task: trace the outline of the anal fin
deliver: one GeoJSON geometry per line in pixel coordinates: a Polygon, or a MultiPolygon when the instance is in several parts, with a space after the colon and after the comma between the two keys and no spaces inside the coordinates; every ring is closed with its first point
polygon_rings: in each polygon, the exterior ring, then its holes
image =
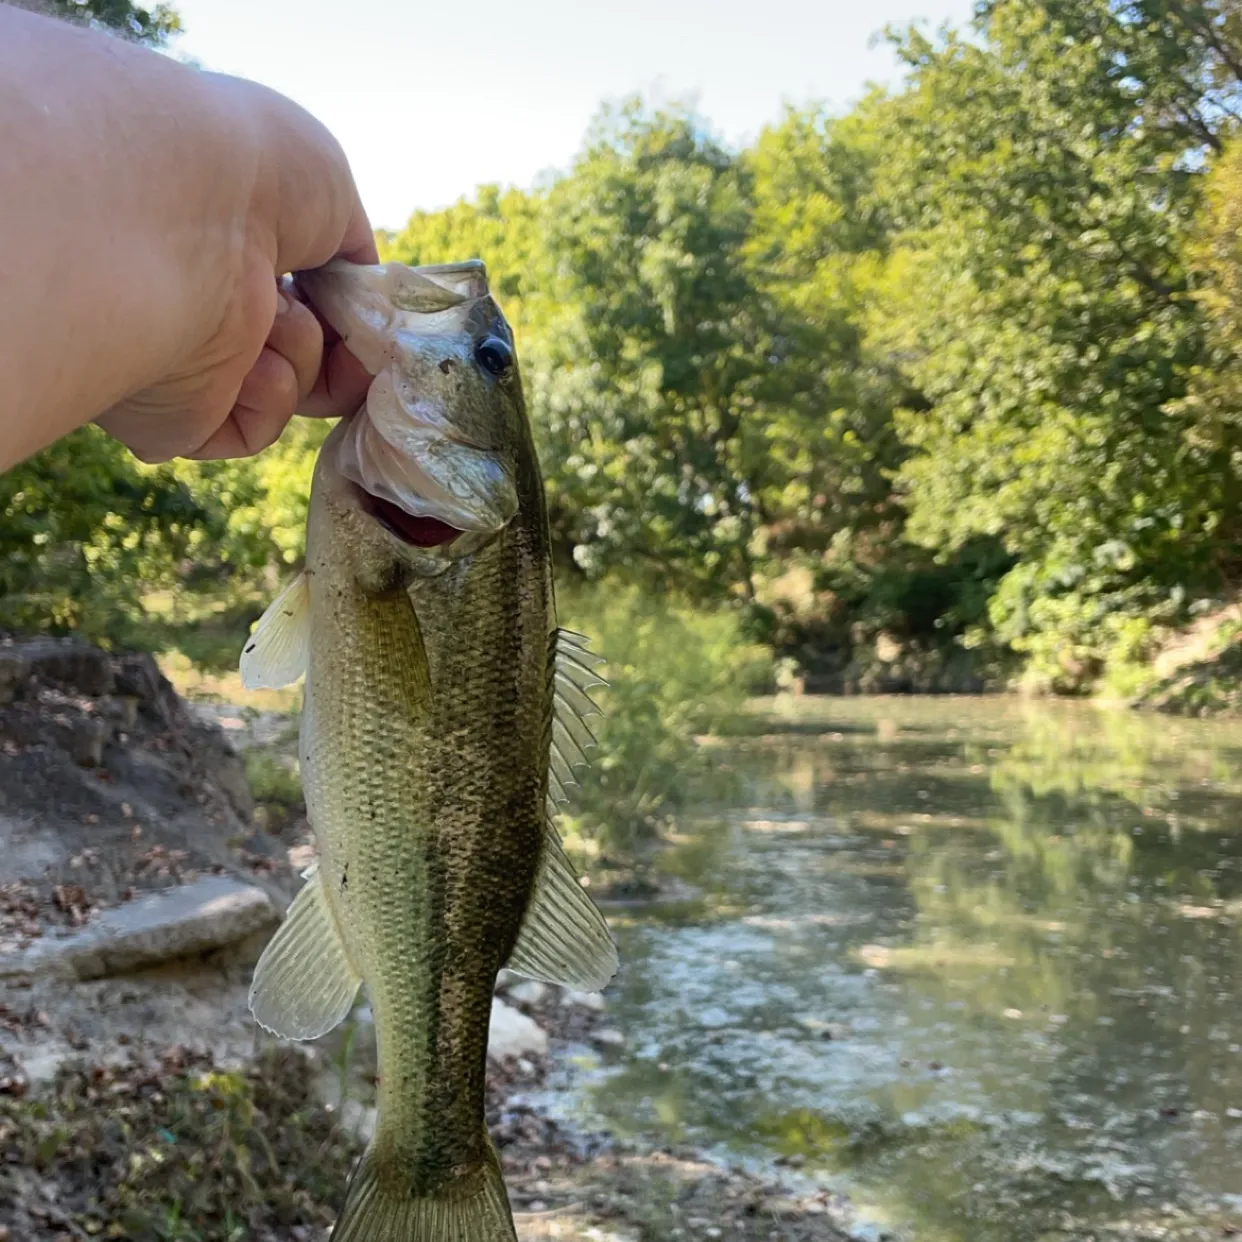
{"type": "Polygon", "coordinates": [[[295,1040],[315,1039],[333,1029],[348,1015],[362,978],[351,962],[326,895],[321,874],[315,870],[292,902],[285,920],[266,947],[257,964],[249,995],[250,1008],[257,1022],[276,1035],[295,1040]]]}
{"type": "Polygon", "coordinates": [[[507,964],[508,968],[527,977],[586,991],[599,991],[610,981],[619,966],[616,949],[602,913],[583,889],[566,856],[554,824],[547,821],[542,861],[519,937],[507,964]]]}

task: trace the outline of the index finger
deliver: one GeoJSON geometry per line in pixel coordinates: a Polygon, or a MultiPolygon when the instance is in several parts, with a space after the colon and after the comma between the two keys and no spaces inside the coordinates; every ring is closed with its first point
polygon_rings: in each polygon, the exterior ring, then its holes
{"type": "Polygon", "coordinates": [[[325,345],[324,360],[315,383],[307,397],[298,404],[297,414],[310,417],[335,417],[353,414],[363,405],[373,378],[338,338],[332,345],[325,345]]]}

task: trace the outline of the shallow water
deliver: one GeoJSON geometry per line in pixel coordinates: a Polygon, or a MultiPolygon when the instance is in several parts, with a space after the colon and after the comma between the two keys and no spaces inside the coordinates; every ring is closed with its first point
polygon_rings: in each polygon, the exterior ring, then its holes
{"type": "Polygon", "coordinates": [[[661,865],[700,891],[697,900],[611,912],[625,964],[610,996],[610,1020],[626,1034],[625,1048],[575,1058],[564,1069],[558,1107],[580,1119],[655,1143],[699,1146],[735,1163],[772,1165],[850,1194],[865,1235],[943,1242],[1049,1242],[1073,1239],[1219,1239],[1242,1227],[1242,725],[1178,721],[1080,706],[963,699],[819,699],[769,703],[764,735],[729,745],[720,756],[742,774],[747,797],[711,820],[684,828],[661,865]]]}

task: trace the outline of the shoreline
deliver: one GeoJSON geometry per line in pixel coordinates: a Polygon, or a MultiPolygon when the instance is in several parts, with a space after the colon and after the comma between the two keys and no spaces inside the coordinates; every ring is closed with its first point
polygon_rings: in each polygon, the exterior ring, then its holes
{"type": "MultiPolygon", "coordinates": [[[[226,1214],[237,1195],[246,1203],[248,1237],[257,1242],[323,1242],[372,1116],[374,1040],[358,1010],[348,1025],[313,1045],[293,1045],[261,1034],[244,1011],[248,968],[181,959],[156,970],[66,986],[64,980],[40,977],[10,985],[0,1015],[0,1242],[75,1242],[84,1236],[158,1237],[157,1224],[183,1200],[203,1239],[231,1239],[226,1214]]],[[[782,1180],[720,1165],[692,1146],[669,1148],[565,1125],[526,1097],[543,1089],[558,1061],[586,1045],[606,1050],[624,1042],[624,1034],[608,1026],[607,1001],[508,977],[497,992],[506,1007],[530,1020],[547,1036],[542,1047],[488,1060],[487,1122],[502,1163],[521,1238],[633,1242],[654,1237],[699,1242],[725,1237],[741,1242],[848,1242],[848,1202],[831,1192],[802,1193],[782,1180]]]]}

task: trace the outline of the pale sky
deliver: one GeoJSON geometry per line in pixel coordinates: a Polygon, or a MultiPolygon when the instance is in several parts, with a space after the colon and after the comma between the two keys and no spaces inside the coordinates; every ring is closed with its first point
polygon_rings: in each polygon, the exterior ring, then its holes
{"type": "Polygon", "coordinates": [[[638,91],[653,99],[691,99],[725,139],[741,143],[780,115],[783,104],[820,100],[842,108],[860,95],[868,82],[893,83],[900,71],[889,48],[871,39],[885,24],[925,20],[932,28],[969,21],[971,0],[542,0],[176,0],[187,32],[175,49],[211,68],[256,79],[294,98],[324,121],[345,147],[374,225],[399,229],[414,208],[441,208],[486,182],[530,186],[542,172],[567,167],[598,104],[638,91]]]}

